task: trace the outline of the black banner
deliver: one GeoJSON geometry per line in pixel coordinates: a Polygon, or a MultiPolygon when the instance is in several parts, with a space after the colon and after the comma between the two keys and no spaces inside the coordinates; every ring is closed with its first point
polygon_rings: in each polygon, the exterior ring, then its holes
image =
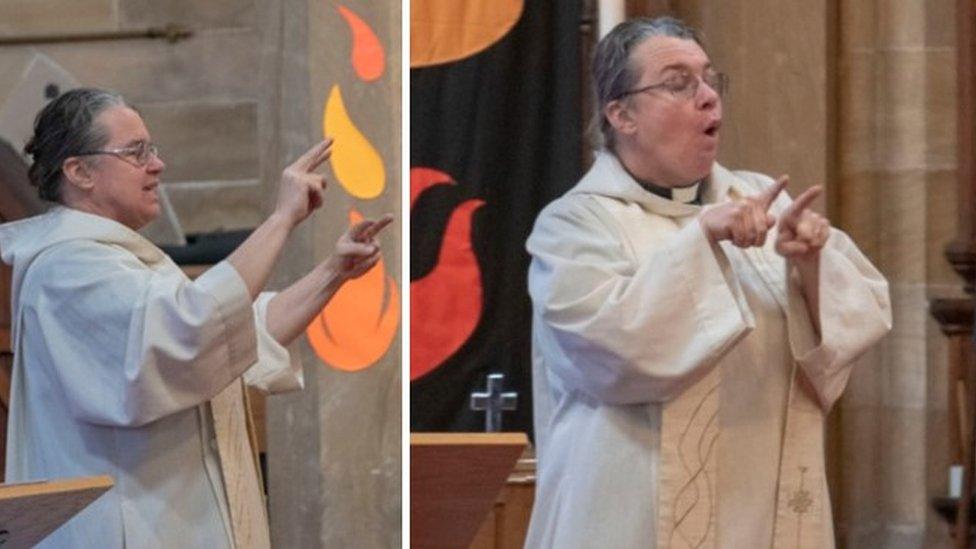
{"type": "Polygon", "coordinates": [[[580,8],[579,1],[526,0],[520,18],[510,32],[485,50],[456,62],[411,70],[411,347],[411,426],[414,431],[483,431],[486,414],[469,409],[470,393],[484,390],[488,373],[504,373],[506,391],[518,391],[518,409],[504,414],[503,431],[531,431],[531,306],[525,285],[529,260],[524,245],[539,210],[574,184],[581,175],[580,148],[581,139],[579,42],[580,8]]]}

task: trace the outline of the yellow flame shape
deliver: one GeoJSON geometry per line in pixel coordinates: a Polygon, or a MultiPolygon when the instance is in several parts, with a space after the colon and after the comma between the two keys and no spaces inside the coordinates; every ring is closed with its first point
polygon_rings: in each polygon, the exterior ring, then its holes
{"type": "Polygon", "coordinates": [[[377,197],[383,192],[385,185],[385,170],[381,157],[370,142],[355,125],[348,115],[339,86],[334,85],[329,95],[323,119],[323,133],[335,139],[330,162],[336,177],[341,185],[353,196],[360,199],[372,199],[377,197]]]}

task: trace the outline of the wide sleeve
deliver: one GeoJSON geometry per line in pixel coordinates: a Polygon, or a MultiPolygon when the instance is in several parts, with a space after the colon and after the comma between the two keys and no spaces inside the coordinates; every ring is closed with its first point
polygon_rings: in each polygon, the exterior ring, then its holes
{"type": "Polygon", "coordinates": [[[245,371],[244,380],[247,385],[269,393],[278,393],[302,389],[304,380],[301,362],[291,355],[288,349],[275,340],[267,330],[267,309],[270,302],[277,293],[271,292],[262,292],[255,301],[254,305],[255,327],[258,359],[256,363],[245,371]]]}
{"type": "Polygon", "coordinates": [[[722,248],[710,243],[696,220],[679,229],[668,221],[653,247],[631,250],[616,220],[604,207],[589,198],[556,201],[542,213],[526,245],[532,257],[529,275],[529,290],[537,319],[535,338],[549,375],[555,375],[568,390],[579,391],[601,401],[617,404],[641,403],[671,399],[704,374],[717,360],[754,326],[753,316],[722,248]]]}
{"type": "Polygon", "coordinates": [[[191,283],[176,267],[162,273],[148,269],[133,255],[117,247],[90,242],[57,251],[58,258],[36,265],[34,298],[25,306],[25,334],[44,339],[39,362],[61,386],[71,412],[80,420],[102,425],[138,426],[210,400],[258,359],[254,316],[249,294],[243,281],[231,264],[222,261],[191,283]]]}
{"type": "Polygon", "coordinates": [[[892,315],[887,281],[862,253],[844,232],[833,228],[827,243],[821,251],[819,271],[819,322],[822,330],[819,338],[812,323],[803,293],[800,279],[795,269],[787,273],[789,301],[788,310],[788,329],[792,354],[814,387],[824,410],[829,410],[840,396],[846,386],[854,362],[858,357],[881,339],[892,328],[892,315]]]}

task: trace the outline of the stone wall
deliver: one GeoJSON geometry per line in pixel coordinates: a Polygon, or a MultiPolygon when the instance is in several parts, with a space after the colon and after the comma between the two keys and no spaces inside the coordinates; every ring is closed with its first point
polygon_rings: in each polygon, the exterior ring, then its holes
{"type": "MultiPolygon", "coordinates": [[[[174,24],[193,30],[192,38],[174,43],[156,39],[137,39],[8,46],[0,48],[0,81],[12,86],[18,72],[34,52],[41,52],[74,76],[82,85],[106,88],[122,93],[142,114],[168,166],[163,180],[185,232],[190,233],[253,227],[261,221],[275,180],[262,180],[261,166],[272,161],[259,145],[259,134],[276,135],[277,129],[266,125],[259,128],[259,119],[271,120],[267,112],[274,107],[268,95],[277,60],[261,53],[274,44],[264,44],[273,30],[267,17],[258,17],[259,10],[273,10],[278,2],[260,3],[244,0],[221,0],[210,2],[124,0],[44,1],[14,0],[0,4],[0,36],[17,37],[140,30],[174,24]]],[[[4,97],[4,84],[0,84],[0,98],[4,97]]]]}

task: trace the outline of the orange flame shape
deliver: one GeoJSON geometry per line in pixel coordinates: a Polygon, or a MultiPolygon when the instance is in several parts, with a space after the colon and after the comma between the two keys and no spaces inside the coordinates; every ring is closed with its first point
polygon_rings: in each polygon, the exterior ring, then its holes
{"type": "MultiPolygon", "coordinates": [[[[337,369],[351,372],[365,369],[377,362],[388,350],[398,330],[400,308],[397,285],[392,277],[386,276],[384,261],[382,259],[362,277],[347,282],[306,329],[307,338],[314,351],[321,360],[337,369]]],[[[350,225],[360,222],[364,217],[352,209],[349,216],[350,225]]]]}
{"type": "Polygon", "coordinates": [[[354,12],[342,5],[338,5],[337,9],[347,22],[353,34],[353,42],[351,54],[351,62],[357,75],[361,79],[365,81],[377,80],[383,73],[385,65],[385,54],[382,44],[370,26],[354,12]]]}
{"type": "Polygon", "coordinates": [[[414,68],[434,65],[461,60],[480,53],[506,36],[520,19],[524,9],[524,0],[412,0],[410,7],[411,30],[410,35],[410,66],[414,68]]]}

